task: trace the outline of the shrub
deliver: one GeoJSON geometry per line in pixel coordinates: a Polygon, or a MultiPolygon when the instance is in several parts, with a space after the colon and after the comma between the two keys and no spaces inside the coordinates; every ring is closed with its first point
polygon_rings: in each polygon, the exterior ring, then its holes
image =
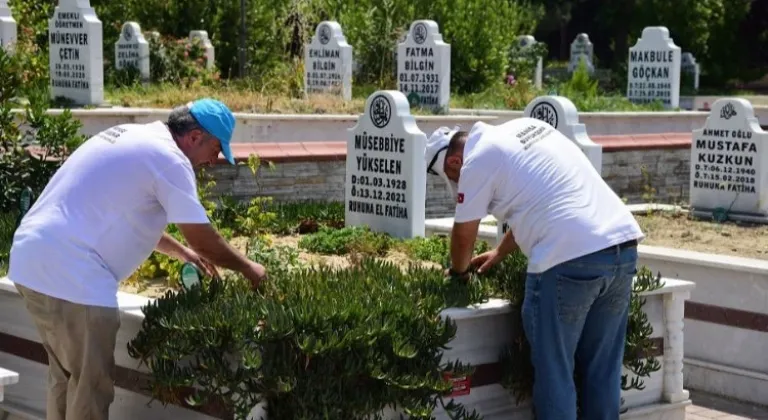
{"type": "Polygon", "coordinates": [[[308,235],[302,238],[299,243],[300,247],[314,253],[329,255],[341,255],[356,251],[366,254],[375,255],[385,255],[390,248],[391,242],[388,236],[372,232],[368,227],[347,227],[340,229],[334,229],[323,227],[317,233],[308,235]]]}
{"type": "MultiPolygon", "coordinates": [[[[257,237],[250,242],[250,256],[264,262],[271,276],[258,292],[251,291],[238,275],[223,281],[207,280],[188,291],[172,292],[145,308],[144,328],[128,346],[131,356],[139,359],[153,371],[152,388],[155,396],[166,402],[177,402],[173,389],[180,386],[194,386],[197,393],[191,402],[199,405],[214,398],[242,416],[261,400],[266,402],[269,418],[363,418],[395,404],[413,418],[427,418],[438,405],[444,405],[450,387],[442,373],[467,374],[473,367],[442,359],[443,351],[455,335],[455,323],[439,318],[440,311],[450,307],[462,307],[496,297],[507,299],[519,309],[524,294],[527,260],[521,253],[514,253],[481,277],[474,274],[468,283],[445,280],[442,269],[413,264],[403,267],[366,257],[346,269],[308,268],[299,264],[293,251],[274,249],[257,237]]],[[[652,348],[652,328],[641,308],[644,302],[637,294],[660,286],[659,277],[642,267],[633,291],[624,364],[640,378],[623,378],[622,389],[643,389],[642,379],[660,368],[658,361],[646,355],[652,348]]],[[[519,401],[530,397],[533,378],[529,347],[522,329],[517,329],[512,345],[501,353],[502,383],[519,401]]],[[[410,250],[411,255],[434,261],[448,261],[447,238],[441,237],[404,240],[391,239],[396,248],[410,250]]],[[[454,418],[474,418],[458,404],[454,418]]],[[[365,234],[360,230],[345,229],[337,238],[365,234]]],[[[323,230],[306,238],[332,238],[331,233],[323,230]]],[[[521,325],[519,311],[515,311],[516,325],[521,325]]],[[[332,245],[334,251],[343,245],[332,245]]]]}
{"type": "Polygon", "coordinates": [[[1,277],[7,274],[10,251],[16,226],[18,212],[12,211],[0,213],[0,277],[1,277]]]}
{"type": "MultiPolygon", "coordinates": [[[[154,394],[171,400],[174,387],[196,385],[195,404],[219,397],[241,419],[261,400],[266,400],[269,418],[334,418],[355,419],[374,414],[388,406],[396,406],[415,418],[426,418],[452,387],[443,376],[444,371],[465,372],[466,368],[460,364],[441,360],[441,351],[455,335],[455,323],[440,319],[439,314],[444,307],[480,300],[477,287],[445,287],[441,272],[414,267],[402,270],[391,264],[366,259],[358,266],[340,270],[322,269],[318,270],[300,269],[274,272],[258,294],[250,291],[242,281],[211,281],[175,295],[170,294],[145,308],[146,318],[143,329],[129,345],[130,356],[143,360],[152,369],[154,394]],[[230,394],[222,389],[231,389],[238,394],[230,394]]],[[[473,418],[456,405],[454,418],[473,418]]]]}
{"type": "Polygon", "coordinates": [[[28,92],[28,102],[22,106],[24,114],[20,115],[13,111],[14,106],[20,106],[16,101],[21,95],[25,76],[24,70],[27,57],[22,54],[9,55],[0,48],[0,74],[4,74],[0,82],[0,154],[0,212],[7,212],[16,208],[18,198],[25,187],[31,187],[34,196],[39,196],[52,175],[66,159],[86,138],[78,133],[82,123],[73,118],[68,109],[58,115],[47,114],[49,102],[45,91],[35,90],[28,92]]]}

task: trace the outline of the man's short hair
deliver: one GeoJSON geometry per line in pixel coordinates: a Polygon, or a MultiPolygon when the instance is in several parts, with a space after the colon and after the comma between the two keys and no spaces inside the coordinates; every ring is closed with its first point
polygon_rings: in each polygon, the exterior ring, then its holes
{"type": "Polygon", "coordinates": [[[171,112],[168,118],[167,124],[172,133],[178,136],[182,136],[194,130],[199,130],[207,134],[206,130],[203,129],[191,113],[189,107],[186,105],[182,105],[174,108],[171,112]]]}
{"type": "Polygon", "coordinates": [[[457,131],[452,137],[449,142],[448,147],[446,153],[446,157],[451,156],[461,151],[463,146],[465,143],[468,136],[468,132],[464,131],[457,131]]]}

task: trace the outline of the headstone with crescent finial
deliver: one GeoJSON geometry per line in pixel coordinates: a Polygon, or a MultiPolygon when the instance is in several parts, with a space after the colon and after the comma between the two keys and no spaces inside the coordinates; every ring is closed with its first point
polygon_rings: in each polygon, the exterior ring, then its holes
{"type": "Polygon", "coordinates": [[[657,100],[661,102],[665,108],[675,108],[679,107],[680,95],[681,49],[672,40],[666,27],[661,26],[657,27],[647,27],[643,29],[641,37],[629,50],[627,97],[632,103],[643,104],[651,103],[657,100]]]}
{"type": "Polygon", "coordinates": [[[115,68],[119,70],[132,67],[139,71],[142,81],[146,83],[150,78],[150,58],[149,43],[145,38],[138,23],[134,22],[126,22],[123,26],[118,40],[115,44],[115,68]]]}
{"type": "Polygon", "coordinates": [[[451,61],[451,45],[444,42],[437,23],[431,20],[415,20],[411,25],[405,40],[397,45],[397,89],[407,97],[412,108],[423,108],[435,111],[447,111],[450,97],[451,61]]]}
{"type": "Polygon", "coordinates": [[[703,127],[693,131],[690,165],[690,205],[696,215],[704,213],[723,216],[721,220],[729,218],[763,222],[768,221],[768,189],[763,183],[767,180],[768,170],[768,133],[762,129],[750,102],[742,98],[721,98],[715,102],[703,127]]]}
{"type": "Polygon", "coordinates": [[[427,137],[418,127],[410,111],[408,100],[402,92],[391,90],[376,91],[367,98],[363,114],[359,117],[356,125],[349,129],[347,148],[345,194],[345,226],[368,226],[372,231],[383,232],[399,238],[410,238],[424,235],[425,230],[426,164],[423,159],[427,137]]]}
{"type": "Polygon", "coordinates": [[[48,26],[50,81],[50,94],[52,98],[64,98],[78,105],[101,105],[104,101],[104,95],[102,23],[88,0],[59,0],[48,26]]]}
{"type": "Polygon", "coordinates": [[[304,72],[305,90],[306,94],[319,93],[330,93],[339,95],[346,100],[350,100],[352,95],[352,88],[353,50],[344,37],[340,23],[333,21],[322,21],[317,27],[310,44],[305,47],[305,68],[304,72]]]}
{"type": "MultiPolygon", "coordinates": [[[[523,115],[527,117],[538,119],[546,122],[570,139],[582,150],[598,173],[602,173],[602,146],[594,142],[588,135],[585,124],[579,122],[578,112],[572,101],[562,96],[542,96],[534,99],[525,109],[523,115]]],[[[506,222],[500,221],[497,224],[497,241],[501,241],[508,228],[506,222]]]]}

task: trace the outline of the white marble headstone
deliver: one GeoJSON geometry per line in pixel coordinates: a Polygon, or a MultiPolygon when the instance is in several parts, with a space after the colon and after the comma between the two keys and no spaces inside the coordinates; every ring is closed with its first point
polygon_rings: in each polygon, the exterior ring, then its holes
{"type": "Polygon", "coordinates": [[[352,47],[347,43],[339,23],[334,21],[324,21],[319,24],[310,44],[305,47],[305,70],[304,74],[305,90],[306,94],[319,93],[333,93],[341,95],[345,100],[350,100],[352,95],[352,47]]]}
{"type": "Polygon", "coordinates": [[[679,104],[681,49],[671,40],[667,27],[646,27],[635,45],[629,49],[628,77],[627,98],[634,103],[649,103],[659,99],[667,108],[677,108],[679,104]]]}
{"type": "Polygon", "coordinates": [[[118,40],[115,44],[115,68],[119,70],[125,68],[134,67],[139,70],[143,81],[149,81],[150,77],[150,67],[149,44],[145,38],[138,23],[134,22],[127,22],[122,27],[121,34],[118,40]]]}
{"type": "Polygon", "coordinates": [[[693,88],[698,90],[699,86],[700,71],[700,67],[692,53],[686,52],[681,54],[681,72],[684,72],[692,74],[694,79],[693,82],[693,88]]]}
{"type": "Polygon", "coordinates": [[[602,146],[592,141],[587,133],[586,126],[579,122],[579,116],[576,108],[572,101],[565,97],[559,96],[542,96],[536,98],[527,105],[524,111],[524,116],[534,118],[546,122],[555,128],[578,145],[588,158],[598,172],[601,173],[602,163],[602,146]]]}
{"type": "Polygon", "coordinates": [[[397,89],[405,95],[413,108],[422,107],[435,110],[447,109],[449,105],[450,93],[451,63],[451,45],[444,42],[436,22],[431,20],[416,20],[412,24],[404,42],[398,44],[397,63],[397,89]]]}
{"type": "MultiPolygon", "coordinates": [[[[534,83],[535,87],[540,88],[542,87],[543,79],[543,57],[538,57],[536,62],[536,66],[534,74],[534,83]]],[[[518,42],[522,50],[534,46],[537,42],[532,35],[523,35],[518,37],[518,42]]]]}
{"type": "Polygon", "coordinates": [[[0,0],[0,45],[8,51],[11,51],[10,47],[17,41],[17,23],[12,15],[11,9],[9,8],[7,0],[0,0]]]}
{"type": "MultiPolygon", "coordinates": [[[[573,141],[584,153],[598,172],[601,173],[602,165],[602,146],[592,141],[588,135],[585,125],[579,122],[578,112],[573,102],[567,98],[559,96],[542,96],[536,98],[528,104],[524,111],[523,116],[544,121],[573,141]]],[[[500,221],[497,224],[497,238],[500,242],[507,230],[507,224],[500,221]]]]}
{"type": "Polygon", "coordinates": [[[203,30],[191,30],[189,37],[190,41],[197,39],[201,41],[201,46],[205,51],[207,61],[206,62],[206,68],[211,71],[215,65],[215,50],[207,32],[203,30]]]}
{"type": "Polygon", "coordinates": [[[585,62],[587,69],[590,74],[594,72],[593,55],[594,47],[586,33],[579,33],[570,46],[570,59],[568,68],[570,72],[575,71],[581,60],[585,62]]]}
{"type": "Polygon", "coordinates": [[[386,90],[376,92],[367,98],[364,114],[359,117],[356,125],[349,129],[347,151],[345,197],[345,226],[368,226],[372,231],[385,232],[397,238],[408,238],[425,235],[426,172],[425,153],[427,137],[417,126],[405,95],[398,91],[386,90]]]}
{"type": "Polygon", "coordinates": [[[51,98],[62,97],[81,105],[100,105],[104,97],[102,24],[88,0],[60,0],[54,11],[53,17],[49,21],[49,57],[51,92],[51,98]]]}
{"type": "Polygon", "coordinates": [[[695,210],[704,211],[723,208],[733,213],[761,216],[768,216],[768,189],[763,183],[768,181],[768,168],[766,160],[768,133],[762,130],[750,102],[741,98],[723,98],[717,100],[713,105],[704,127],[693,131],[691,151],[690,204],[695,210]]]}

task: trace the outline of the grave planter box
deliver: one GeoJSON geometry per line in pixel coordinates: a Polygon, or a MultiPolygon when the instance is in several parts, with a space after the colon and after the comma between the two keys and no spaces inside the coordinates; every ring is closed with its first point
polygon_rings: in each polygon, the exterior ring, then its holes
{"type": "MultiPolygon", "coordinates": [[[[468,394],[454,397],[470,409],[475,409],[487,419],[532,419],[529,403],[516,404],[513,395],[499,385],[500,373],[498,361],[500,353],[515,335],[515,329],[520,327],[514,312],[520,310],[503,300],[493,299],[483,304],[466,308],[449,308],[442,313],[457,322],[457,333],[444,357],[451,359],[458,359],[475,366],[475,373],[469,380],[468,394]]],[[[684,419],[685,406],[689,404],[688,393],[683,388],[682,364],[683,352],[683,306],[694,283],[668,279],[664,288],[648,293],[645,310],[653,327],[659,350],[657,357],[662,367],[649,378],[644,378],[645,389],[624,392],[625,404],[628,410],[621,419],[684,419]]],[[[19,383],[7,390],[0,409],[34,418],[44,419],[47,372],[45,353],[40,345],[37,332],[13,284],[6,278],[0,281],[0,366],[20,373],[19,383]]],[[[110,411],[110,418],[121,420],[140,418],[146,420],[177,418],[196,420],[223,418],[224,414],[213,405],[195,409],[178,405],[164,405],[157,401],[149,404],[151,397],[144,389],[149,372],[127,354],[126,345],[140,329],[143,318],[141,309],[150,299],[120,292],[118,298],[121,314],[121,323],[115,355],[118,367],[115,400],[110,411]]],[[[401,414],[395,409],[386,411],[387,417],[394,419],[401,414]]],[[[264,412],[257,406],[252,413],[252,418],[258,419],[264,412]]],[[[446,415],[439,410],[436,414],[437,419],[447,419],[446,415]]]]}

